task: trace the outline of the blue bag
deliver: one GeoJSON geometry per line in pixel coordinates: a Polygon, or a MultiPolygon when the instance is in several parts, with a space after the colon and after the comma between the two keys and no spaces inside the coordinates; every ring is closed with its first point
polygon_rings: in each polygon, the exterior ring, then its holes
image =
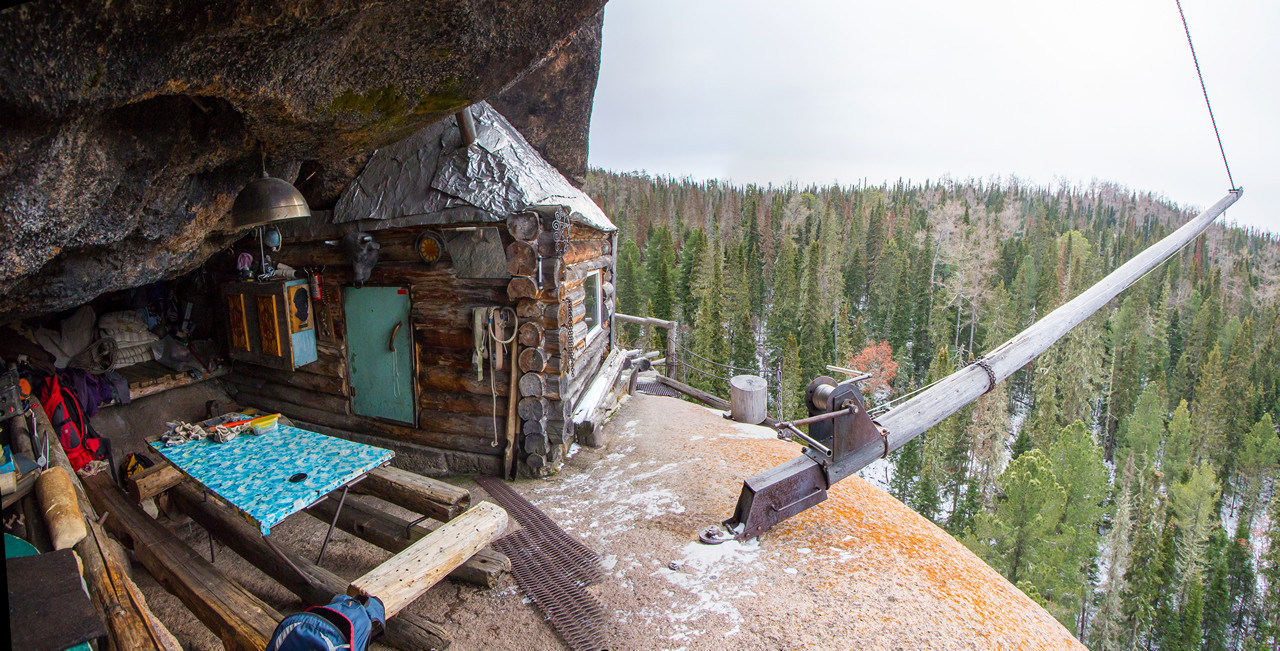
{"type": "Polygon", "coordinates": [[[288,616],[279,624],[265,651],[365,651],[374,632],[375,622],[379,631],[385,624],[385,613],[383,605],[377,598],[370,597],[365,604],[350,596],[338,595],[328,605],[309,608],[305,611],[288,616]]]}

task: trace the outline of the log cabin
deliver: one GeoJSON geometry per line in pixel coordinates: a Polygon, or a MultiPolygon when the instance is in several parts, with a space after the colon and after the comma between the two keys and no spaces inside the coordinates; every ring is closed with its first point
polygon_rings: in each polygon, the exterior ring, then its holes
{"type": "MultiPolygon", "coordinates": [[[[280,245],[271,258],[297,270],[300,280],[222,283],[223,313],[232,368],[226,378],[240,403],[286,415],[303,428],[395,450],[397,464],[424,474],[466,473],[541,476],[555,472],[576,440],[571,415],[612,348],[616,228],[594,202],[547,163],[497,111],[482,103],[375,152],[332,209],[279,225],[280,245]],[[361,278],[343,244],[344,238],[378,257],[366,278],[361,278]]],[[[236,248],[258,257],[259,241],[250,235],[236,248]]]]}

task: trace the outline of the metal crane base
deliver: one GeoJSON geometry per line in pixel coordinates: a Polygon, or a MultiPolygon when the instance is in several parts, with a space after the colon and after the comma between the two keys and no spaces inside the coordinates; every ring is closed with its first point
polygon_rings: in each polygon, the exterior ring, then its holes
{"type": "Polygon", "coordinates": [[[745,480],[734,516],[723,523],[728,532],[742,542],[755,537],[761,532],[786,519],[825,500],[827,496],[827,480],[821,466],[806,456],[800,456],[788,462],[757,474],[745,480]]]}

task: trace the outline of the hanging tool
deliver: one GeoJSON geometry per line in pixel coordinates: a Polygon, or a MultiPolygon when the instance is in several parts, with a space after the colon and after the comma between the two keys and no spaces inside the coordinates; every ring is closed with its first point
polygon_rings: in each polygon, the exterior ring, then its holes
{"type": "MultiPolygon", "coordinates": [[[[502,360],[506,345],[513,345],[517,336],[518,318],[513,307],[492,307],[487,309],[488,316],[486,329],[495,358],[490,378],[492,403],[492,419],[494,436],[491,446],[497,448],[500,444],[497,424],[496,387],[496,371],[502,369],[502,360]],[[505,331],[505,325],[509,322],[511,326],[510,336],[505,338],[500,333],[505,331]],[[496,323],[500,327],[498,331],[493,330],[496,323]]],[[[511,375],[515,377],[514,345],[511,375]]],[[[514,404],[514,393],[508,397],[510,404],[514,404]]],[[[513,432],[508,431],[508,439],[513,432]]]]}

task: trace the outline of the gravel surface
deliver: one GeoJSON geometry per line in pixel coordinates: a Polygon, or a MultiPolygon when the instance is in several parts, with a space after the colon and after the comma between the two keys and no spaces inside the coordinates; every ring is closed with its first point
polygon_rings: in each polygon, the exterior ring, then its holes
{"type": "MultiPolygon", "coordinates": [[[[613,616],[614,649],[902,649],[1083,648],[1056,620],[942,530],[869,483],[854,476],[833,487],[827,501],[770,530],[757,541],[707,546],[696,543],[697,533],[731,514],[745,477],[794,457],[799,446],[774,439],[771,430],[732,423],[709,409],[671,398],[639,396],[626,400],[606,427],[606,447],[578,449],[555,478],[516,482],[516,488],[569,532],[600,553],[607,571],[605,580],[589,589],[613,616]]],[[[499,587],[488,591],[446,581],[410,606],[410,610],[442,624],[453,635],[453,649],[565,649],[557,634],[507,577],[499,587]]],[[[219,649],[222,645],[141,569],[136,573],[150,604],[188,649],[219,649]]],[[[220,547],[216,565],[284,613],[302,606],[284,589],[227,550],[220,547]]],[[[355,578],[390,555],[342,532],[336,532],[324,564],[345,578],[355,578]]],[[[275,539],[299,550],[316,550],[325,526],[310,516],[296,515],[273,529],[275,539]]],[[[200,527],[177,524],[174,531],[207,554],[208,542],[200,527]]],[[[485,495],[473,482],[456,478],[479,502],[485,495]]]]}

